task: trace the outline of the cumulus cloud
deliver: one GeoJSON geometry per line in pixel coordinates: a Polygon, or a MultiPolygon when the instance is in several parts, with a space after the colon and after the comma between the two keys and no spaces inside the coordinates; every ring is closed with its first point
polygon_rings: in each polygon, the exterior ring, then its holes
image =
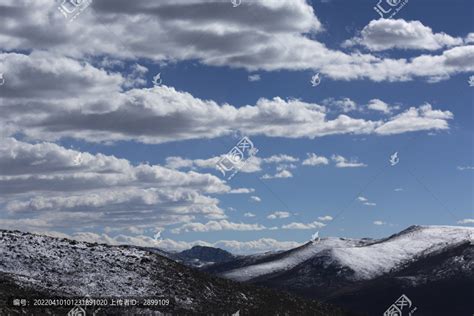
{"type": "Polygon", "coordinates": [[[289,155],[284,154],[280,154],[278,155],[274,155],[263,159],[263,162],[268,163],[279,163],[292,162],[296,162],[300,159],[289,155]]]}
{"type": "Polygon", "coordinates": [[[268,174],[264,174],[261,178],[262,179],[276,179],[289,178],[293,177],[293,174],[288,170],[282,170],[273,175],[268,174]]]}
{"type": "Polygon", "coordinates": [[[250,212],[246,212],[245,214],[244,212],[244,217],[255,217],[256,215],[255,214],[250,212]]]}
{"type": "Polygon", "coordinates": [[[399,106],[392,106],[383,101],[379,99],[371,99],[367,105],[367,108],[371,110],[382,112],[386,114],[389,114],[393,112],[394,110],[398,110],[399,108],[399,106]]]}
{"type": "Polygon", "coordinates": [[[372,223],[375,225],[379,225],[377,226],[386,225],[386,223],[382,221],[378,220],[377,220],[372,223]]]}
{"type": "Polygon", "coordinates": [[[292,215],[288,212],[284,211],[277,211],[267,216],[268,219],[281,219],[290,217],[292,215]]]}
{"type": "Polygon", "coordinates": [[[250,199],[255,202],[261,202],[261,198],[257,196],[251,196],[250,199]]]}
{"type": "Polygon", "coordinates": [[[379,51],[396,48],[401,49],[411,49],[438,50],[445,47],[455,46],[463,44],[463,39],[458,37],[453,37],[445,33],[434,33],[432,29],[424,25],[419,21],[406,21],[402,19],[380,19],[373,20],[360,31],[360,36],[346,41],[342,46],[349,47],[355,45],[361,45],[373,51],[379,51]]]}
{"type": "Polygon", "coordinates": [[[345,113],[357,110],[357,103],[349,98],[345,97],[343,98],[338,99],[332,98],[328,98],[321,101],[322,104],[330,108],[334,108],[345,113]]]}
{"type": "Polygon", "coordinates": [[[289,229],[302,230],[320,228],[326,226],[326,224],[320,222],[314,221],[315,222],[306,223],[294,222],[282,226],[282,229],[289,229]]]}
{"type": "Polygon", "coordinates": [[[228,192],[231,194],[246,194],[253,193],[255,190],[252,188],[236,188],[238,189],[233,189],[228,192]]]}
{"type": "Polygon", "coordinates": [[[423,126],[430,126],[430,129],[436,129],[441,130],[449,128],[447,121],[453,119],[453,114],[449,111],[433,110],[431,104],[425,104],[418,108],[411,107],[407,110],[393,117],[387,122],[374,130],[378,134],[385,135],[396,134],[418,130],[423,130],[423,126]]]}
{"type": "Polygon", "coordinates": [[[253,74],[248,76],[248,80],[251,82],[259,81],[261,80],[261,76],[258,74],[253,74]]]}
{"type": "Polygon", "coordinates": [[[332,221],[333,219],[333,217],[328,215],[320,217],[318,217],[318,220],[323,221],[332,221]]]}
{"type": "MultiPolygon", "coordinates": [[[[0,133],[7,136],[23,132],[29,139],[54,141],[64,138],[73,138],[93,142],[112,142],[122,140],[132,140],[144,143],[159,143],[183,140],[221,137],[239,131],[247,135],[264,135],[269,137],[310,138],[341,134],[394,134],[417,130],[449,129],[448,121],[453,115],[448,111],[434,110],[427,104],[418,108],[414,107],[388,120],[371,121],[342,114],[330,119],[322,106],[293,99],[287,100],[277,97],[270,99],[261,98],[253,105],[235,107],[229,104],[219,104],[211,100],[202,100],[189,94],[164,85],[152,88],[121,90],[124,79],[121,75],[100,70],[87,63],[83,63],[64,57],[59,57],[46,53],[34,52],[28,55],[9,53],[0,54],[0,61],[8,70],[10,80],[2,88],[5,97],[0,105],[3,114],[0,120],[0,133]]],[[[175,157],[168,162],[170,167],[182,168],[195,166],[213,168],[219,157],[198,161],[175,157]]],[[[258,159],[248,159],[241,171],[258,169],[258,159]]],[[[281,159],[290,158],[281,156],[273,159],[281,159]]]]}
{"type": "Polygon", "coordinates": [[[348,160],[348,159],[340,155],[332,155],[331,158],[336,164],[337,169],[338,168],[352,168],[367,167],[367,165],[358,161],[356,158],[352,158],[348,160]]]}
{"type": "Polygon", "coordinates": [[[461,171],[468,170],[474,170],[474,166],[458,166],[457,169],[461,171]]]}
{"type": "Polygon", "coordinates": [[[474,219],[464,219],[457,222],[459,224],[474,224],[474,219]]]}
{"type": "Polygon", "coordinates": [[[240,223],[230,222],[226,220],[220,220],[218,221],[210,221],[206,223],[201,223],[197,222],[189,223],[183,225],[177,228],[171,229],[171,233],[178,234],[184,232],[199,232],[222,231],[257,231],[266,229],[266,227],[262,225],[258,224],[254,224],[240,223]]]}
{"type": "Polygon", "coordinates": [[[298,247],[304,244],[294,241],[280,241],[270,238],[262,238],[255,240],[246,241],[228,240],[219,240],[215,242],[209,242],[200,240],[192,241],[179,241],[167,238],[157,240],[153,237],[144,235],[130,236],[121,234],[114,236],[89,232],[80,232],[71,234],[67,234],[55,231],[36,231],[36,233],[45,234],[53,237],[74,239],[80,241],[84,241],[94,243],[100,243],[114,245],[130,245],[144,247],[149,247],[158,248],[167,251],[182,251],[191,248],[196,245],[221,248],[236,254],[250,254],[271,251],[285,250],[298,247]]]}
{"type": "Polygon", "coordinates": [[[328,165],[329,163],[329,159],[323,156],[318,156],[317,154],[313,153],[307,153],[307,157],[304,161],[303,159],[302,165],[311,166],[324,165],[328,165]]]}
{"type": "MultiPolygon", "coordinates": [[[[361,79],[397,81],[411,80],[418,77],[440,77],[447,78],[452,75],[469,72],[473,70],[472,48],[465,44],[458,53],[446,49],[441,55],[422,55],[409,59],[391,59],[358,52],[346,52],[329,48],[324,44],[305,35],[323,31],[322,26],[311,5],[305,0],[259,1],[247,1],[240,6],[238,11],[219,1],[197,2],[193,0],[172,1],[168,0],[151,3],[145,0],[119,2],[111,0],[96,2],[73,23],[66,23],[57,9],[57,3],[48,0],[28,1],[6,0],[5,6],[11,14],[6,15],[0,22],[0,46],[6,50],[29,51],[36,49],[47,50],[56,54],[78,58],[89,58],[93,56],[106,56],[111,59],[147,59],[157,62],[196,60],[206,65],[240,67],[250,71],[265,70],[316,70],[333,79],[344,80],[361,79]],[[108,24],[106,28],[96,26],[104,23],[108,24]],[[15,23],[20,17],[23,23],[15,23]]],[[[398,43],[403,43],[399,38],[407,39],[411,46],[431,48],[455,45],[459,40],[442,33],[432,34],[420,25],[415,32],[407,32],[391,37],[398,43]]],[[[417,22],[396,21],[404,27],[417,22]]]]}
{"type": "Polygon", "coordinates": [[[43,227],[53,228],[109,225],[112,221],[116,227],[157,227],[189,221],[199,214],[213,219],[226,217],[217,199],[205,194],[227,193],[232,189],[218,178],[209,174],[201,174],[193,171],[183,172],[169,169],[159,165],[142,164],[134,166],[127,160],[101,154],[93,154],[65,148],[55,144],[46,142],[34,144],[19,141],[13,138],[0,138],[0,205],[9,215],[8,219],[0,219],[0,225],[8,227],[34,228],[43,227]]]}
{"type": "Polygon", "coordinates": [[[356,199],[359,201],[364,205],[369,206],[376,206],[376,203],[372,202],[369,202],[369,201],[366,197],[360,196],[356,199]]]}

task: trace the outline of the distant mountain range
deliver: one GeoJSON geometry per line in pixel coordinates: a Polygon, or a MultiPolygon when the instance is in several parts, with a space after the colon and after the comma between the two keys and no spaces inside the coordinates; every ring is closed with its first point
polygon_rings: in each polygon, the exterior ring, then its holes
{"type": "MultiPolygon", "coordinates": [[[[56,296],[69,297],[160,297],[172,299],[174,308],[165,310],[177,314],[196,315],[278,315],[356,315],[331,305],[301,298],[284,292],[267,289],[220,278],[190,268],[164,256],[176,256],[187,260],[192,256],[204,262],[224,262],[235,257],[224,251],[200,247],[178,254],[171,254],[157,250],[152,251],[138,247],[126,246],[113,246],[83,242],[14,231],[0,230],[0,315],[66,315],[71,308],[53,307],[44,308],[18,307],[12,306],[11,299],[52,298],[56,296]]],[[[154,311],[164,309],[151,307],[145,308],[130,307],[128,308],[103,308],[96,310],[96,315],[149,315],[154,311]]],[[[86,315],[92,315],[93,310],[89,308],[86,315]]]]}
{"type": "Polygon", "coordinates": [[[300,247],[282,252],[257,256],[240,257],[218,264],[202,267],[205,271],[233,280],[288,291],[309,298],[324,300],[347,308],[357,312],[380,315],[398,298],[403,294],[409,297],[416,309],[416,315],[471,315],[474,311],[474,228],[441,226],[413,226],[397,234],[381,240],[364,239],[326,238],[316,242],[310,242],[300,247]]]}

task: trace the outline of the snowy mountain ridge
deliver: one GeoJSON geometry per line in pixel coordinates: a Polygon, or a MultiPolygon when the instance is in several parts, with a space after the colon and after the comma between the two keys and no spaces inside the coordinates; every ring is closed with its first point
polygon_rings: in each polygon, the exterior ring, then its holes
{"type": "MultiPolygon", "coordinates": [[[[229,315],[239,310],[244,314],[280,314],[301,315],[305,310],[314,315],[347,315],[347,313],[335,307],[310,300],[306,300],[284,293],[242,284],[228,280],[215,277],[192,269],[152,251],[135,246],[115,246],[77,241],[15,231],[0,230],[0,315],[24,314],[25,313],[7,305],[6,299],[14,293],[23,298],[39,297],[46,298],[54,296],[69,297],[168,297],[173,303],[173,312],[181,314],[208,314],[212,313],[229,315]]],[[[149,310],[160,310],[160,306],[124,310],[104,310],[102,315],[159,315],[149,310]]],[[[36,315],[53,315],[52,309],[35,310],[36,315]]],[[[54,315],[66,315],[67,311],[54,309],[54,315]]]]}
{"type": "Polygon", "coordinates": [[[262,276],[289,270],[306,261],[319,256],[329,257],[331,261],[336,262],[340,265],[354,271],[354,279],[365,280],[379,276],[407,263],[419,256],[425,255],[467,241],[473,242],[474,234],[474,228],[451,226],[413,226],[399,233],[380,240],[328,238],[322,239],[318,242],[311,242],[294,251],[290,251],[279,259],[238,268],[222,273],[223,277],[239,281],[248,281],[262,276]]]}

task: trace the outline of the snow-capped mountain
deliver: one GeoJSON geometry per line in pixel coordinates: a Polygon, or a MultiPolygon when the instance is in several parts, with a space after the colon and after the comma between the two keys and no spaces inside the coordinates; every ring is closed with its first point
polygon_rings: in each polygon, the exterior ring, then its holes
{"type": "Polygon", "coordinates": [[[465,297],[467,293],[474,293],[474,248],[473,244],[474,228],[443,226],[413,226],[401,232],[381,240],[361,239],[325,238],[282,253],[262,256],[255,260],[239,259],[235,261],[209,267],[205,270],[230,279],[289,291],[307,297],[322,299],[344,306],[353,310],[381,315],[385,309],[404,292],[410,293],[419,304],[424,304],[417,313],[421,315],[448,315],[439,312],[445,308],[445,312],[456,310],[464,312],[474,310],[472,299],[467,299],[462,302],[453,298],[457,303],[455,308],[443,300],[438,300],[432,294],[433,289],[438,290],[437,295],[465,297]],[[371,302],[376,298],[378,303],[371,302]]]}
{"type": "MultiPolygon", "coordinates": [[[[241,315],[254,314],[269,315],[277,314],[302,315],[307,312],[313,315],[349,315],[340,309],[310,300],[305,300],[290,295],[214,277],[192,269],[154,252],[142,248],[129,246],[113,246],[83,242],[13,231],[0,231],[0,315],[17,314],[19,310],[6,305],[6,299],[13,294],[23,298],[39,297],[46,298],[53,296],[100,297],[122,296],[131,297],[163,297],[170,298],[176,303],[173,312],[188,313],[205,313],[232,314],[239,310],[241,315]]],[[[142,315],[145,311],[103,310],[97,315],[119,315],[123,312],[142,315]]],[[[35,310],[38,315],[49,314],[50,310],[35,310]]],[[[68,310],[54,309],[55,313],[66,314],[68,310]]]]}
{"type": "Polygon", "coordinates": [[[239,281],[247,281],[267,275],[290,270],[302,263],[316,257],[327,257],[327,264],[334,263],[353,271],[352,279],[357,280],[370,279],[384,274],[410,261],[419,256],[435,252],[444,248],[468,241],[472,241],[474,237],[474,228],[467,228],[444,226],[413,226],[386,239],[378,240],[363,239],[359,240],[339,238],[324,238],[316,242],[310,242],[295,250],[291,250],[270,261],[262,258],[264,262],[259,262],[234,269],[221,273],[224,277],[239,281]]]}

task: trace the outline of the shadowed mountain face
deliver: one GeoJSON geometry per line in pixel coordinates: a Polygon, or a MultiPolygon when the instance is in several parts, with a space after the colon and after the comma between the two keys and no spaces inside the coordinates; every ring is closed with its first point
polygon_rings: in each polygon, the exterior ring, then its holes
{"type": "Polygon", "coordinates": [[[198,268],[210,265],[212,264],[228,262],[236,258],[236,257],[229,252],[218,248],[209,247],[201,246],[194,246],[192,248],[173,255],[173,258],[189,266],[198,268]]]}
{"type": "MultiPolygon", "coordinates": [[[[338,308],[311,300],[305,300],[291,295],[215,277],[192,269],[160,255],[142,248],[126,246],[112,246],[82,242],[12,231],[0,231],[0,316],[20,311],[7,305],[5,300],[18,296],[22,298],[45,298],[54,296],[97,297],[160,297],[169,298],[176,303],[173,312],[190,313],[205,313],[232,314],[239,310],[241,315],[255,314],[266,315],[284,314],[295,315],[351,315],[338,308]]],[[[130,309],[102,309],[98,315],[120,315],[128,312],[134,314],[150,312],[153,310],[130,309]]],[[[68,313],[66,308],[34,309],[37,314],[56,313],[68,313]]],[[[32,312],[26,308],[23,312],[32,312]]]]}
{"type": "Polygon", "coordinates": [[[381,240],[358,240],[335,238],[323,239],[319,242],[311,242],[298,248],[282,253],[262,256],[256,259],[247,260],[243,258],[205,268],[209,272],[232,279],[272,288],[289,291],[304,297],[320,299],[357,311],[377,315],[381,315],[401,294],[406,294],[417,308],[416,315],[470,315],[474,309],[472,294],[474,290],[474,248],[473,243],[474,229],[459,227],[427,227],[413,226],[397,234],[381,240]]]}

